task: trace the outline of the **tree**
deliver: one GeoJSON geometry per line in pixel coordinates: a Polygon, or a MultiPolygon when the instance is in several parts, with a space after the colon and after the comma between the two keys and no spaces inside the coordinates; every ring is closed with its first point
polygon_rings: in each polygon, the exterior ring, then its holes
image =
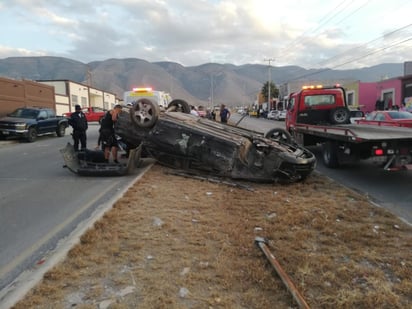
{"type": "MultiPolygon", "coordinates": [[[[278,98],[279,94],[279,90],[272,81],[271,83],[270,81],[270,94],[271,100],[274,98],[278,98]]],[[[262,95],[265,99],[267,103],[268,101],[268,82],[266,82],[263,86],[261,92],[262,95]]]]}

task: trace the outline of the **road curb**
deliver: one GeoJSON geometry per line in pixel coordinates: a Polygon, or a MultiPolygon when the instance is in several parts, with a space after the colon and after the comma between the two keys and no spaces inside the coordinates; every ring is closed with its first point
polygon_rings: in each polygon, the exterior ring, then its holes
{"type": "Polygon", "coordinates": [[[410,222],[405,218],[404,218],[399,214],[384,206],[382,202],[369,195],[367,192],[360,191],[355,188],[348,186],[340,182],[338,182],[334,179],[324,174],[319,171],[314,171],[314,174],[318,174],[321,175],[345,188],[350,191],[367,198],[368,202],[372,204],[373,206],[384,209],[390,213],[395,216],[404,223],[409,226],[412,226],[412,222],[410,222]]]}
{"type": "Polygon", "coordinates": [[[60,240],[56,247],[43,258],[43,263],[35,268],[30,269],[23,272],[0,292],[0,309],[8,309],[15,305],[19,300],[23,299],[30,290],[43,279],[45,273],[50,270],[56,265],[64,260],[71,249],[80,242],[81,236],[98,221],[100,220],[107,211],[111,210],[113,206],[133,185],[137,183],[154,164],[155,163],[148,163],[148,165],[142,168],[141,172],[127,184],[124,188],[120,190],[109,200],[105,203],[98,206],[89,217],[79,223],[77,227],[65,238],[60,240]]]}
{"type": "Polygon", "coordinates": [[[14,140],[0,140],[0,146],[5,145],[14,144],[18,141],[14,140]]]}

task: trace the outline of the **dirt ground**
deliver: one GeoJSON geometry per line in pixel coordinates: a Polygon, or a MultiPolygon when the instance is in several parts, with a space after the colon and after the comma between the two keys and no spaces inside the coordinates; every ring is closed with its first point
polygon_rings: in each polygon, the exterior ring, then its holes
{"type": "Polygon", "coordinates": [[[329,179],[314,172],[305,182],[288,185],[244,183],[238,186],[199,180],[175,175],[171,170],[156,164],[136,183],[127,192],[102,219],[81,237],[81,242],[71,250],[64,261],[46,274],[42,282],[29,292],[14,308],[177,308],[298,308],[297,304],[255,242],[257,236],[266,238],[271,251],[311,308],[412,308],[412,229],[387,211],[371,204],[366,197],[338,185],[329,179]]]}

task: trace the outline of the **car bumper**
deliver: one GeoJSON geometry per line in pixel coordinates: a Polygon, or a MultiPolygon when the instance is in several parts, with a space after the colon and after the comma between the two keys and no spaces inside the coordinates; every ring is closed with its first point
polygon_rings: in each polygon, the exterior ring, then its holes
{"type": "Polygon", "coordinates": [[[28,134],[28,130],[24,129],[25,130],[13,129],[0,129],[0,133],[2,136],[9,137],[7,136],[14,137],[19,136],[26,137],[28,134]]]}

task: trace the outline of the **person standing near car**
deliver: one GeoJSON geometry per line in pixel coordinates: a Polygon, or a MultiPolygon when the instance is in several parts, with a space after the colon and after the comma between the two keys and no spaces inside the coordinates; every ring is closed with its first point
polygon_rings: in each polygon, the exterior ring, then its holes
{"type": "Polygon", "coordinates": [[[231,115],[229,110],[228,110],[224,104],[221,104],[220,113],[220,118],[222,123],[227,123],[227,122],[231,115]]]}
{"type": "Polygon", "coordinates": [[[400,107],[399,110],[400,111],[405,111],[406,112],[407,111],[406,106],[407,105],[403,102],[402,102],[400,107]]]}
{"type": "Polygon", "coordinates": [[[117,156],[119,146],[117,140],[115,136],[114,126],[117,120],[118,114],[122,111],[122,107],[120,104],[116,104],[112,110],[107,111],[101,122],[101,126],[99,130],[99,141],[101,142],[104,153],[105,161],[109,163],[110,155],[112,153],[113,162],[118,164],[118,154],[117,156]]]}
{"type": "Polygon", "coordinates": [[[199,114],[195,107],[192,105],[190,107],[191,109],[190,114],[194,115],[195,116],[199,117],[199,114]]]}
{"type": "Polygon", "coordinates": [[[87,147],[87,139],[86,132],[88,128],[88,123],[85,114],[83,113],[80,105],[75,105],[75,112],[71,114],[69,121],[69,125],[72,126],[73,130],[72,135],[74,143],[74,149],[76,152],[79,151],[79,142],[81,146],[81,150],[85,150],[87,147]]]}
{"type": "Polygon", "coordinates": [[[216,121],[216,113],[214,109],[214,107],[211,112],[211,119],[210,117],[211,120],[216,121]]]}

